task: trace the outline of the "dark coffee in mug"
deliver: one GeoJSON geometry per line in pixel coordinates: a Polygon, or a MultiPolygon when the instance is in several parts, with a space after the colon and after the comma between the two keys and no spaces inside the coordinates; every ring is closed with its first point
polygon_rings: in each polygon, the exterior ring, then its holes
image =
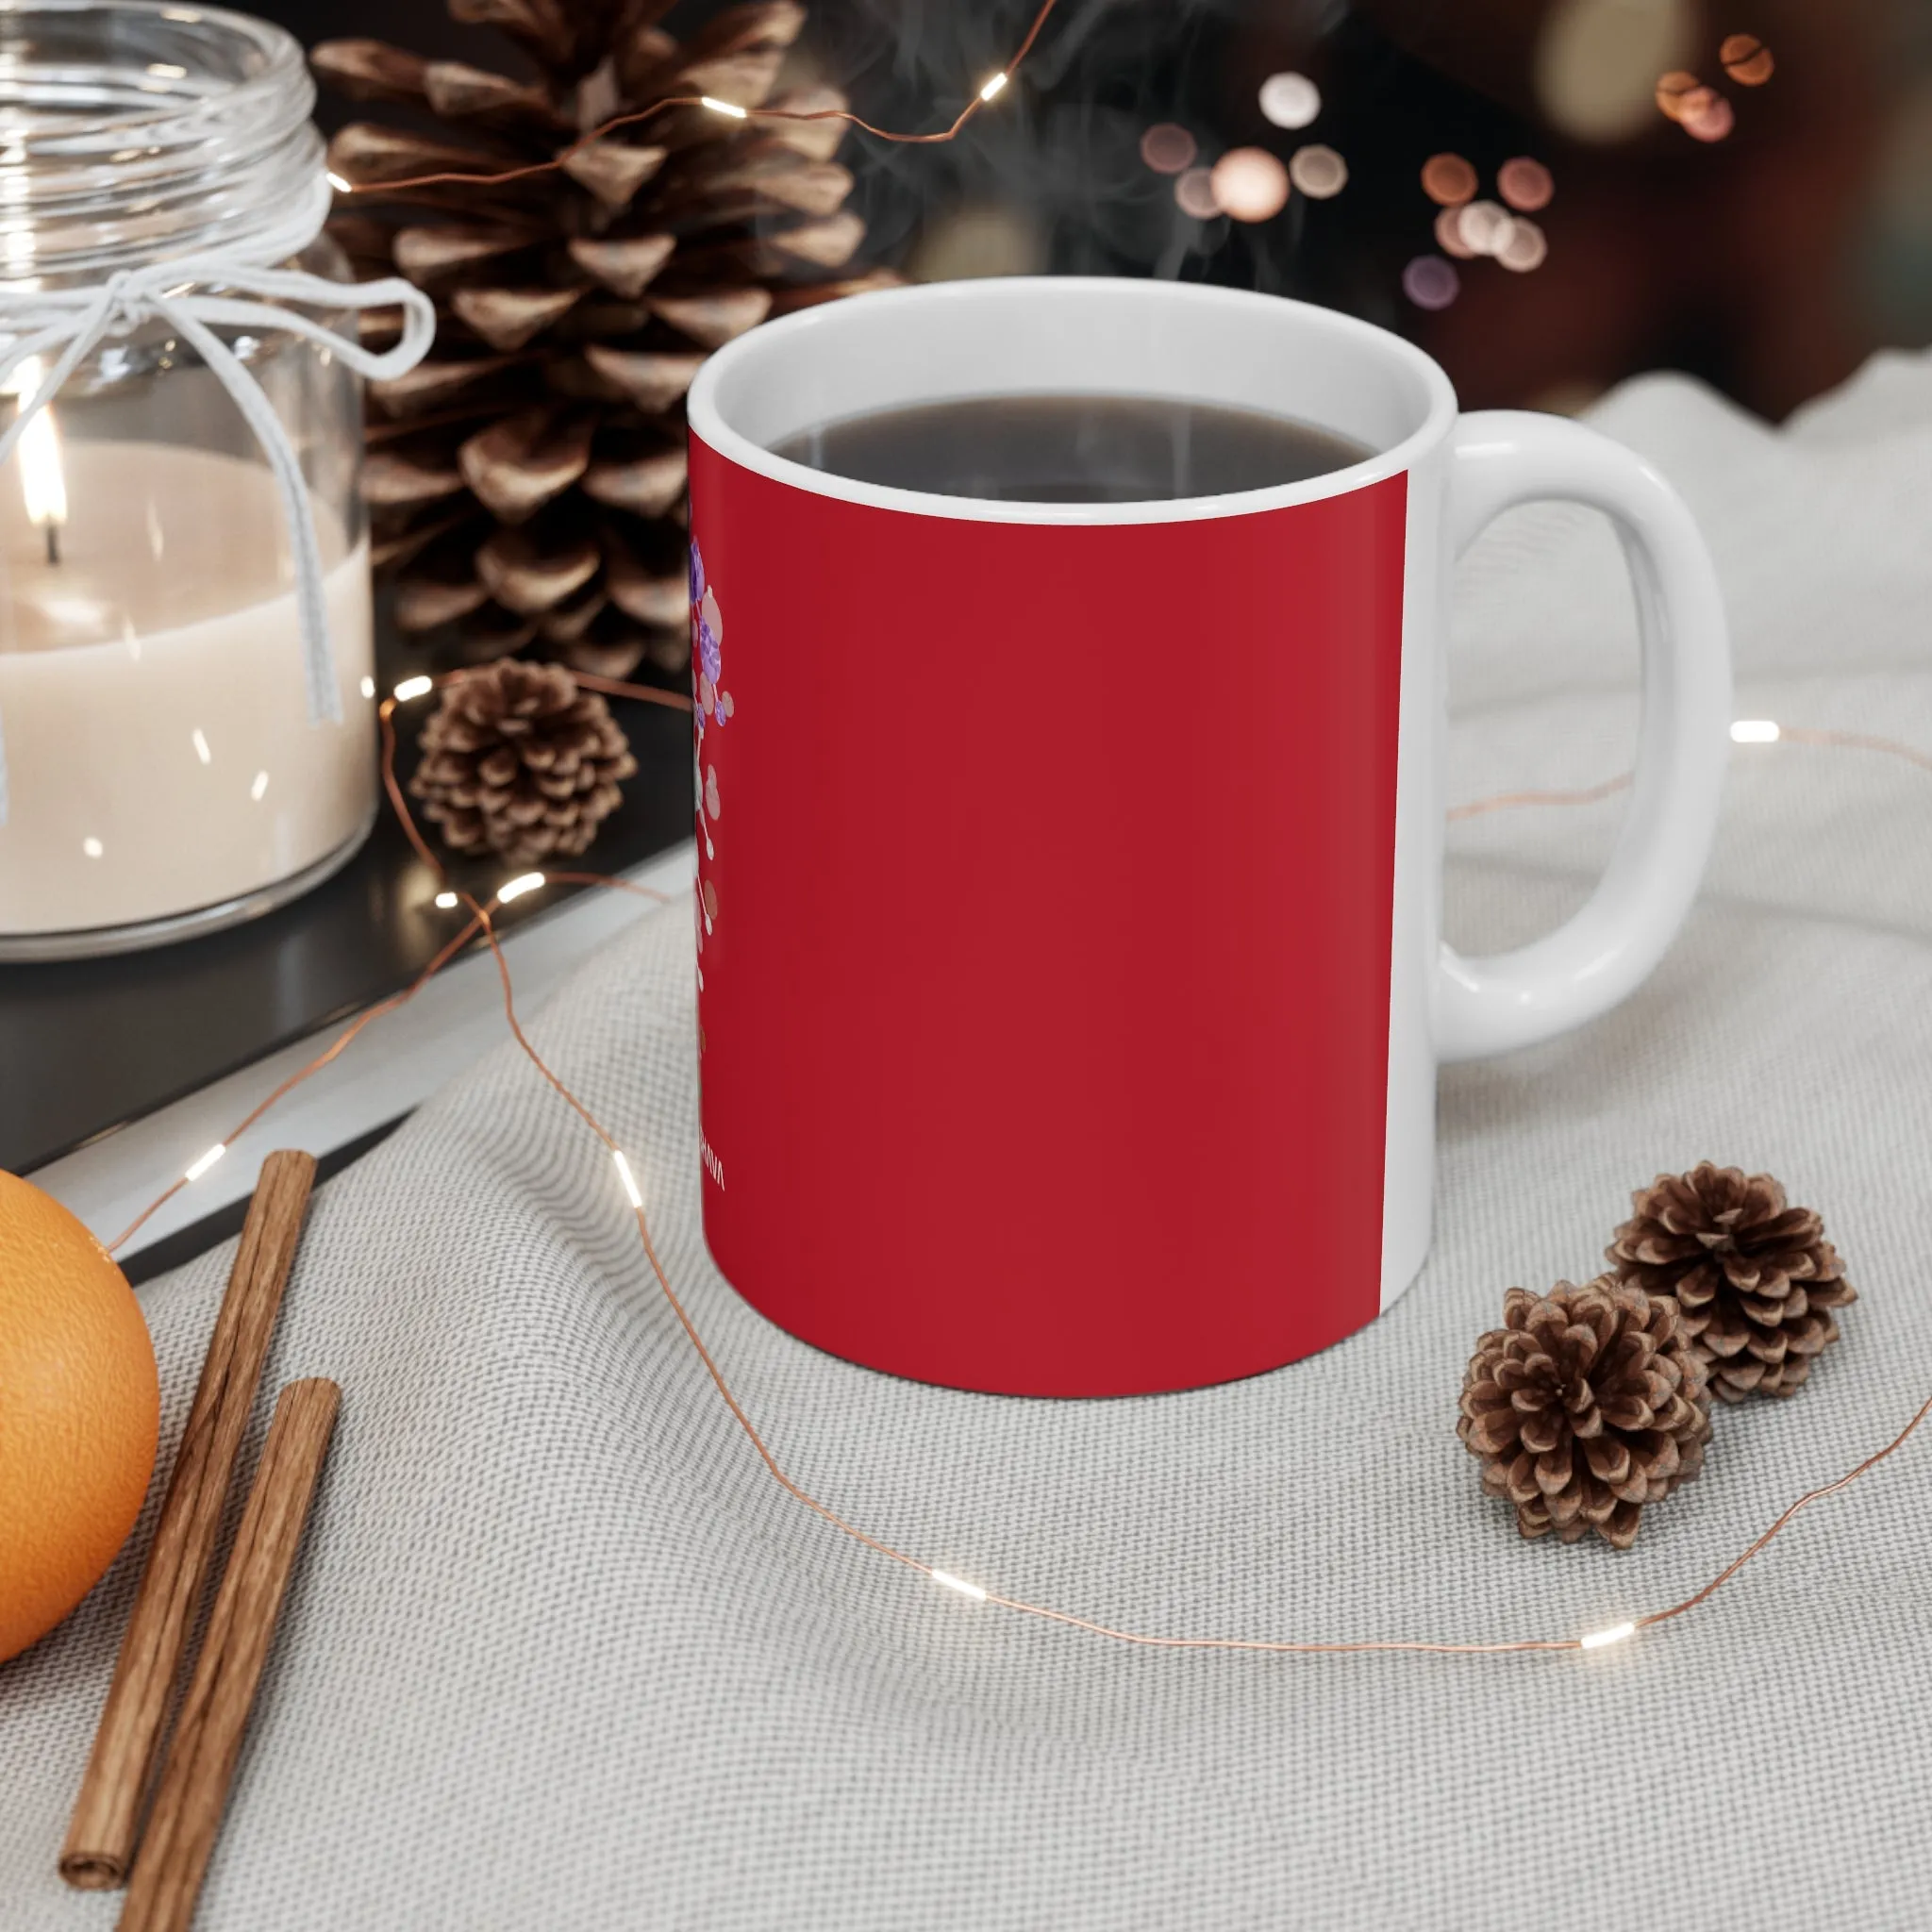
{"type": "Polygon", "coordinates": [[[814,469],[869,483],[940,494],[1021,503],[1134,503],[1218,495],[1296,483],[1357,463],[1372,454],[1364,445],[1300,420],[1257,410],[1152,396],[1071,393],[978,396],[878,410],[818,425],[774,443],[773,453],[814,469]]]}

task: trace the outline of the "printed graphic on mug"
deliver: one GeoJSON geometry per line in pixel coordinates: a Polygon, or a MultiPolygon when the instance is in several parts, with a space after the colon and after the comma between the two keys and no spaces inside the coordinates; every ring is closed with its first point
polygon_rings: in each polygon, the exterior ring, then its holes
{"type": "Polygon", "coordinates": [[[734,712],[734,699],[722,687],[724,620],[714,588],[708,583],[698,541],[693,536],[689,547],[689,583],[692,649],[693,703],[694,812],[698,848],[697,874],[694,884],[694,918],[699,962],[697,983],[700,995],[699,1051],[702,1058],[707,1042],[702,996],[704,989],[703,957],[708,936],[715,932],[720,908],[716,877],[718,824],[722,815],[720,788],[715,759],[718,739],[712,736],[708,753],[708,733],[721,732],[734,712]]]}

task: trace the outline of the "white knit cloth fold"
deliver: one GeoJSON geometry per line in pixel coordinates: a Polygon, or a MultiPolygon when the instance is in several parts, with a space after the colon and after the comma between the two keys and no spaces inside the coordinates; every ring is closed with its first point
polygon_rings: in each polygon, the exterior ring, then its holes
{"type": "MultiPolygon", "coordinates": [[[[345,1389],[341,1430],[203,1898],[199,1932],[743,1932],[1305,1927],[1329,1932],[1581,1932],[1661,1919],[1710,1928],[1914,1927],[1932,1899],[1930,1439],[1808,1516],[1703,1611],[1591,1657],[1270,1658],[1141,1653],[1002,1616],[854,1548],[776,1490],[728,1419],[649,1281],[608,1158],[507,1046],[321,1194],[292,1284],[269,1380],[328,1373],[345,1389]]],[[[681,908],[648,920],[592,961],[535,1024],[537,1040],[630,1150],[672,1274],[774,1453],[840,1510],[947,1570],[1131,1626],[1322,1637],[1579,1634],[1675,1599],[1707,1578],[1795,1495],[1890,1438],[1932,1385],[1924,1174],[1932,1109],[1932,778],[1876,756],[1741,747],[1707,888],[1683,939],[1639,997],[1583,1034],[1444,1078],[1437,1245],[1424,1278],[1388,1317],[1323,1357],[1233,1388],[1113,1405],[1002,1401],[892,1382],[793,1343],[742,1306],[707,1263],[698,1228],[690,923],[681,908]],[[1704,1477],[1654,1512],[1634,1552],[1522,1544],[1452,1433],[1463,1361],[1509,1285],[1589,1275],[1635,1184],[1706,1156],[1774,1171],[1824,1216],[1863,1297],[1802,1395],[1723,1414],[1704,1477]]],[[[1672,474],[1706,525],[1728,587],[1746,714],[1932,739],[1932,364],[1895,358],[1777,434],[1675,378],[1628,386],[1597,417],[1672,474]]],[[[1463,573],[1453,795],[1587,783],[1621,767],[1634,714],[1632,629],[1614,540],[1579,514],[1540,509],[1501,526],[1463,573]]],[[[118,1902],[63,1891],[53,1865],[128,1605],[146,1525],[109,1580],[63,1628],[0,1674],[0,1924],[12,1932],[107,1932],[118,1902]]],[[[1453,938],[1498,945],[1552,924],[1583,893],[1615,826],[1616,802],[1458,825],[1449,887],[1453,938]]],[[[177,1437],[228,1258],[225,1250],[145,1291],[167,1391],[164,1459],[177,1437]]],[[[1174,1281],[1175,1324],[1213,1282],[1174,1281]]],[[[1196,917],[1149,891],[1149,919],[1196,917]]]]}

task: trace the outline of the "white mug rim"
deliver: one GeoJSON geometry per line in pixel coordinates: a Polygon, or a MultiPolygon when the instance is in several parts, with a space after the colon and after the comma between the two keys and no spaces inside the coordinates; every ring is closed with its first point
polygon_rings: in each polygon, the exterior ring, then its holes
{"type": "MultiPolygon", "coordinates": [[[[701,367],[689,393],[686,415],[694,437],[742,469],[807,492],[882,509],[958,520],[1025,525],[1128,525],[1181,522],[1261,513],[1353,492],[1406,472],[1446,437],[1459,411],[1454,389],[1442,368],[1415,344],[1369,322],[1291,298],[1216,286],[1118,277],[1048,275],[978,278],[882,290],[816,305],[756,327],[715,352],[701,367]],[[1035,301],[1105,290],[1109,300],[1226,307],[1265,305],[1280,312],[1282,327],[1323,331],[1368,348],[1420,380],[1429,400],[1424,421],[1410,433],[1356,463],[1298,482],[1218,495],[1129,503],[1024,503],[960,497],[878,485],[818,470],[777,455],[727,422],[718,393],[741,365],[821,344],[860,308],[875,318],[881,307],[913,309],[1024,291],[1035,301]]],[[[949,393],[936,387],[934,401],[949,393]]]]}

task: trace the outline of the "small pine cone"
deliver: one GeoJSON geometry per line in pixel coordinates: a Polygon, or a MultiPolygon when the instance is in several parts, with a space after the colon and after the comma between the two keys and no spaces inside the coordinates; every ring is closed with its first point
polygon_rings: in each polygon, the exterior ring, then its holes
{"type": "Polygon", "coordinates": [[[453,852],[465,854],[488,851],[524,864],[585,852],[603,820],[622,802],[619,783],[638,770],[627,742],[602,695],[581,691],[565,668],[505,660],[469,673],[443,688],[440,708],[422,728],[421,760],[408,787],[453,852]]]}
{"type": "Polygon", "coordinates": [[[1568,1543],[1593,1530],[1617,1549],[1628,1548],[1638,1534],[1641,1509],[1699,1474],[1711,1424],[1705,1370],[1688,1341],[1675,1303],[1603,1277],[1580,1288],[1559,1281],[1545,1297],[1511,1288],[1505,1298],[1505,1326],[1483,1336],[1466,1372],[1457,1431],[1469,1451],[1483,1459],[1483,1489],[1514,1504],[1521,1535],[1533,1541],[1554,1531],[1568,1543]]]}
{"type": "Polygon", "coordinates": [[[1840,1335],[1831,1311],[1857,1299],[1817,1213],[1789,1207],[1783,1188],[1775,1178],[1705,1162],[1682,1176],[1663,1175],[1633,1195],[1634,1216],[1619,1228],[1607,1255],[1619,1279],[1678,1300],[1683,1326],[1710,1373],[1714,1393],[1733,1404],[1755,1392],[1788,1397],[1807,1381],[1812,1358],[1840,1335]]]}

